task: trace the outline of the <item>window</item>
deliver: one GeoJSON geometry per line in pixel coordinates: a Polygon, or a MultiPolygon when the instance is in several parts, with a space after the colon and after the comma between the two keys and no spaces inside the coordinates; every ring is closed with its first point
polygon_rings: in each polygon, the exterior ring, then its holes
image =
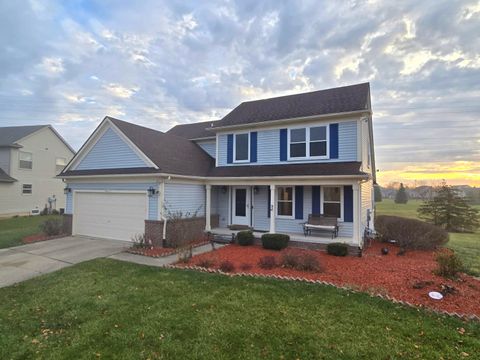
{"type": "Polygon", "coordinates": [[[244,133],[240,134],[235,134],[234,137],[234,161],[237,162],[248,162],[249,160],[249,133],[244,133]]]}
{"type": "Polygon", "coordinates": [[[27,152],[19,151],[19,168],[22,169],[32,169],[33,162],[32,159],[32,153],[27,152]]]}
{"type": "Polygon", "coordinates": [[[65,168],[66,164],[66,159],[64,158],[56,158],[56,174],[58,174],[65,168]]]}
{"type": "Polygon", "coordinates": [[[289,159],[314,158],[324,158],[328,156],[328,126],[315,126],[317,127],[304,128],[290,129],[289,134],[289,159]]]}
{"type": "Polygon", "coordinates": [[[294,199],[294,194],[293,187],[278,187],[277,194],[277,216],[286,217],[293,217],[294,199]]]}
{"type": "Polygon", "coordinates": [[[323,211],[322,213],[326,216],[330,216],[335,217],[342,220],[342,205],[341,207],[342,199],[342,191],[341,187],[322,187],[323,191],[323,211]]]}
{"type": "Polygon", "coordinates": [[[32,184],[23,184],[22,187],[22,194],[27,195],[33,194],[32,193],[32,184]]]}

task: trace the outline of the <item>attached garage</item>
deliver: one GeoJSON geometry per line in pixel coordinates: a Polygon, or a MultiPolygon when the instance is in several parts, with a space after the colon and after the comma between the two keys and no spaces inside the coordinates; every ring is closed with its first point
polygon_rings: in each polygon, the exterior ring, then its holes
{"type": "Polygon", "coordinates": [[[109,239],[131,241],[133,236],[144,233],[145,226],[144,222],[147,217],[148,199],[146,192],[101,192],[75,191],[73,198],[73,224],[72,233],[75,235],[81,235],[109,239]]]}

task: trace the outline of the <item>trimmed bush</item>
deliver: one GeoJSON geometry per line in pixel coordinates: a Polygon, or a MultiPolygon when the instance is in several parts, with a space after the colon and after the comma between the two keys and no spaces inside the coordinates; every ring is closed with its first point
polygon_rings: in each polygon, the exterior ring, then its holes
{"type": "Polygon", "coordinates": [[[277,266],[277,264],[274,256],[264,256],[260,258],[258,265],[263,269],[271,269],[277,266]]]}
{"type": "Polygon", "coordinates": [[[307,271],[318,272],[322,270],[319,260],[312,254],[308,253],[301,253],[293,251],[288,251],[282,255],[281,262],[281,266],[286,268],[290,268],[302,271],[307,271]]]}
{"type": "Polygon", "coordinates": [[[253,245],[254,241],[254,236],[252,231],[248,230],[244,230],[237,233],[236,239],[238,244],[242,246],[246,246],[253,245]]]}
{"type": "Polygon", "coordinates": [[[435,259],[438,265],[437,269],[435,269],[434,273],[440,276],[447,278],[453,279],[457,278],[459,272],[461,272],[464,270],[464,266],[462,262],[458,256],[454,252],[450,250],[445,250],[438,253],[437,254],[435,259]]]}
{"type": "Polygon", "coordinates": [[[375,224],[375,228],[379,235],[380,240],[385,241],[395,240],[397,245],[404,251],[409,250],[433,250],[447,243],[448,241],[448,232],[439,227],[419,220],[394,216],[381,215],[376,217],[375,224]]]}
{"type": "Polygon", "coordinates": [[[348,255],[348,247],[346,244],[342,243],[331,243],[327,245],[327,253],[331,255],[338,256],[343,256],[341,257],[348,255]]]}
{"type": "Polygon", "coordinates": [[[63,228],[63,221],[60,219],[49,219],[40,224],[40,228],[43,233],[48,236],[54,236],[62,234],[63,228]]]}
{"type": "Polygon", "coordinates": [[[219,269],[224,272],[230,272],[234,271],[235,267],[233,263],[227,260],[228,261],[222,261],[224,262],[220,263],[219,269]]]}
{"type": "Polygon", "coordinates": [[[283,234],[263,234],[261,238],[263,248],[267,249],[276,250],[281,250],[287,247],[290,239],[291,238],[287,235],[283,234]]]}
{"type": "Polygon", "coordinates": [[[290,251],[286,251],[282,256],[280,262],[281,266],[285,267],[286,268],[292,268],[297,269],[301,260],[300,258],[301,258],[300,254],[298,252],[290,251]]]}

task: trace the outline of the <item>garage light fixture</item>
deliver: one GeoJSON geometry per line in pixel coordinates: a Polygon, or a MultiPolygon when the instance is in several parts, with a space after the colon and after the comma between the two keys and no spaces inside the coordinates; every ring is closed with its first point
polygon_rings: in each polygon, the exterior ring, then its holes
{"type": "Polygon", "coordinates": [[[148,194],[150,197],[155,195],[159,193],[158,192],[155,188],[151,186],[152,187],[149,187],[147,191],[148,191],[148,194]]]}
{"type": "Polygon", "coordinates": [[[67,195],[69,193],[71,193],[72,189],[67,186],[67,187],[64,188],[64,194],[67,195]]]}

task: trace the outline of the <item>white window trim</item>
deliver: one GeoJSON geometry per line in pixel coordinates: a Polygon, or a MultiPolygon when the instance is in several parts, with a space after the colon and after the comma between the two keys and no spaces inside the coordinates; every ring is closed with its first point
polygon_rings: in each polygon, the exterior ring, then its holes
{"type": "MultiPolygon", "coordinates": [[[[288,146],[287,153],[288,157],[286,158],[290,161],[300,160],[319,159],[329,159],[330,155],[329,150],[330,138],[329,134],[330,124],[320,124],[318,125],[303,126],[293,127],[289,127],[287,130],[287,148],[288,146]],[[310,128],[315,127],[322,127],[322,126],[326,127],[326,156],[310,156],[310,128]],[[291,130],[295,130],[297,129],[306,129],[306,138],[305,142],[306,150],[306,157],[291,157],[290,153],[291,137],[291,130]]],[[[313,142],[319,142],[318,140],[313,142]]]]}
{"type": "Polygon", "coordinates": [[[23,170],[32,171],[33,169],[33,154],[32,152],[24,151],[19,150],[18,153],[18,168],[19,170],[23,170]],[[24,168],[20,166],[20,161],[22,161],[21,158],[20,159],[22,153],[30,154],[31,156],[31,161],[32,167],[30,168],[24,168]]]}
{"type": "Polygon", "coordinates": [[[275,196],[276,218],[285,219],[294,219],[295,217],[295,186],[291,185],[284,185],[280,186],[276,186],[275,192],[275,196]],[[292,189],[292,214],[291,216],[285,215],[279,215],[279,208],[278,203],[279,201],[278,196],[280,187],[281,188],[287,188],[289,187],[293,188],[292,189]]]}
{"type": "Polygon", "coordinates": [[[55,172],[57,175],[57,167],[62,166],[63,166],[61,171],[66,167],[67,163],[68,163],[66,158],[64,157],[56,157],[55,160],[55,172]],[[63,165],[57,165],[57,161],[58,159],[62,159],[65,160],[65,164],[63,165]]]}
{"type": "Polygon", "coordinates": [[[236,163],[249,163],[250,161],[250,132],[241,132],[237,133],[234,133],[233,136],[233,162],[236,163]],[[236,160],[236,136],[239,135],[244,135],[246,134],[247,136],[247,159],[243,160],[236,160]]]}
{"type": "Polygon", "coordinates": [[[22,185],[22,193],[21,191],[22,196],[32,196],[33,194],[33,185],[31,184],[25,183],[23,184],[22,185]],[[28,193],[24,193],[24,186],[26,185],[30,185],[30,191],[32,192],[28,193]]]}
{"type": "Polygon", "coordinates": [[[339,187],[340,189],[340,209],[341,217],[337,219],[339,220],[337,221],[342,222],[344,221],[344,186],[338,185],[340,186],[333,185],[329,186],[321,186],[321,194],[320,209],[322,216],[324,212],[324,189],[326,188],[330,188],[339,187]]]}

